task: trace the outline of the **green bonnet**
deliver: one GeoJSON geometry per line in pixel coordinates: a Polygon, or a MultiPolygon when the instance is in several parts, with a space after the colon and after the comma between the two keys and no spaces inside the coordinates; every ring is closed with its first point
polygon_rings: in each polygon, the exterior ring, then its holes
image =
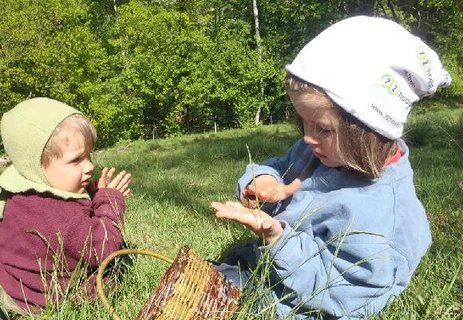
{"type": "Polygon", "coordinates": [[[42,153],[50,137],[57,126],[64,120],[72,115],[80,112],[73,108],[61,102],[47,98],[33,98],[22,102],[9,111],[3,114],[1,121],[1,135],[3,142],[4,148],[12,163],[0,176],[0,218],[2,217],[5,203],[5,191],[13,193],[25,192],[30,190],[34,190],[41,193],[48,192],[65,199],[72,198],[90,198],[86,192],[82,194],[63,191],[50,186],[43,172],[41,162],[42,153]]]}

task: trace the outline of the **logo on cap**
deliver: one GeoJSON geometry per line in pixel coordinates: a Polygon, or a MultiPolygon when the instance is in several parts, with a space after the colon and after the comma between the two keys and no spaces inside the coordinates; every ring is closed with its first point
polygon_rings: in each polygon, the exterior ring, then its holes
{"type": "Polygon", "coordinates": [[[412,104],[412,100],[408,97],[400,90],[400,86],[391,74],[386,74],[381,77],[381,83],[384,88],[386,88],[391,95],[396,96],[409,108],[412,104]]]}
{"type": "Polygon", "coordinates": [[[382,86],[388,90],[391,95],[397,95],[399,92],[400,87],[399,85],[390,74],[386,74],[381,77],[381,82],[382,86]]]}
{"type": "Polygon", "coordinates": [[[434,81],[433,76],[431,72],[431,66],[432,62],[425,48],[423,47],[418,47],[417,52],[417,56],[421,67],[425,72],[427,77],[428,83],[428,89],[431,90],[434,86],[434,81]]]}

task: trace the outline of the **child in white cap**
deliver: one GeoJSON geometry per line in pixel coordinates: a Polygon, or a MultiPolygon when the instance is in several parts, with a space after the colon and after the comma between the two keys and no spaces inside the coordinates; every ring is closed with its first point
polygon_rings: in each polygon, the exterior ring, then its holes
{"type": "Polygon", "coordinates": [[[449,85],[451,80],[435,52],[419,39],[394,22],[385,19],[361,16],[346,19],[329,27],[306,45],[291,64],[285,66],[288,72],[285,83],[303,131],[303,137],[290,148],[285,156],[271,159],[261,164],[250,164],[239,181],[237,195],[242,203],[211,203],[217,217],[229,219],[247,226],[261,238],[258,242],[238,248],[217,268],[244,288],[263,253],[270,257],[266,264],[269,270],[268,283],[277,319],[313,319],[319,311],[327,319],[360,319],[382,310],[391,299],[401,293],[408,285],[419,263],[431,244],[431,233],[425,211],[415,192],[412,169],[409,162],[409,149],[400,137],[412,104],[420,98],[434,94],[439,87],[449,85]]]}
{"type": "Polygon", "coordinates": [[[115,169],[104,168],[98,181],[94,183],[91,179],[94,167],[90,156],[96,141],[96,131],[92,124],[77,110],[61,102],[46,98],[33,98],[20,103],[1,117],[1,134],[5,150],[13,163],[0,174],[0,308],[22,314],[38,312],[48,304],[57,301],[70,283],[74,271],[82,265],[87,266],[89,272],[95,271],[104,258],[121,247],[123,239],[121,227],[124,221],[125,198],[130,192],[131,175],[124,171],[115,176],[115,169]]]}

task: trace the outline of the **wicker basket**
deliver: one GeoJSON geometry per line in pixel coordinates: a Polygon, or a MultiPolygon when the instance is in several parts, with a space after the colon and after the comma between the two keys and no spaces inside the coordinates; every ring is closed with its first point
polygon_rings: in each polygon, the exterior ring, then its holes
{"type": "Polygon", "coordinates": [[[121,320],[109,304],[104,293],[102,281],[104,270],[111,260],[120,255],[137,253],[152,256],[170,263],[170,267],[166,271],[157,286],[147,300],[143,308],[137,316],[137,320],[170,320],[217,319],[224,320],[229,319],[238,308],[241,290],[222,274],[216,270],[210,263],[203,260],[186,245],[180,251],[174,261],[154,252],[145,250],[131,249],[120,250],[115,252],[103,261],[98,271],[97,284],[98,295],[114,320],[121,320]]]}

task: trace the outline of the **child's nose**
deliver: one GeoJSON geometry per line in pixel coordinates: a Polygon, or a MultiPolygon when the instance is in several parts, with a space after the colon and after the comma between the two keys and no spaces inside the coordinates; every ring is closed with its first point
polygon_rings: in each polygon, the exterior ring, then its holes
{"type": "Polygon", "coordinates": [[[85,172],[90,174],[93,173],[94,167],[94,166],[91,160],[87,160],[85,166],[85,172]]]}
{"type": "Polygon", "coordinates": [[[304,142],[307,144],[311,145],[315,145],[319,144],[320,140],[320,138],[314,131],[309,128],[304,128],[304,142]]]}
{"type": "Polygon", "coordinates": [[[318,145],[319,143],[319,139],[314,135],[304,135],[304,141],[306,144],[313,145],[318,145]]]}

